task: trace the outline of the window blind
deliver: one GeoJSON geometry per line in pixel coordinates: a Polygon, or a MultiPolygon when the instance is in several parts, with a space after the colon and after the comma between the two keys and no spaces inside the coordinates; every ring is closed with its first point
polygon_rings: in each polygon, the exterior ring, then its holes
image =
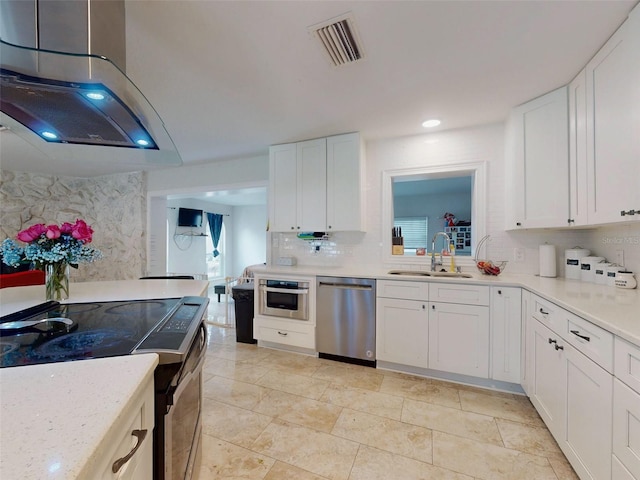
{"type": "Polygon", "coordinates": [[[394,219],[394,227],[400,227],[402,230],[402,235],[404,239],[404,249],[427,248],[428,246],[427,242],[428,236],[428,217],[399,217],[394,219]]]}

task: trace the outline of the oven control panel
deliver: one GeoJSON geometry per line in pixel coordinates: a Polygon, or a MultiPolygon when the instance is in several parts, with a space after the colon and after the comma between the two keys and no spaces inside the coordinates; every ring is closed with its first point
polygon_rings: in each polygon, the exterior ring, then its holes
{"type": "Polygon", "coordinates": [[[160,354],[160,363],[173,363],[182,361],[198,332],[205,316],[209,301],[207,297],[183,297],[179,303],[143,340],[134,351],[134,353],[141,353],[151,352],[160,354]]]}
{"type": "Polygon", "coordinates": [[[186,333],[197,314],[200,308],[200,304],[181,304],[176,311],[165,323],[161,325],[157,332],[165,332],[186,333]]]}

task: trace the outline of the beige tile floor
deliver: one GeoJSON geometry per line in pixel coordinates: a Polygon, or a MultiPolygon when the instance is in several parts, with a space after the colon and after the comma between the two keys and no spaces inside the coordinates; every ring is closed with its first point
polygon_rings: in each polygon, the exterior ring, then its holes
{"type": "Polygon", "coordinates": [[[392,480],[398,479],[471,480],[578,479],[527,398],[439,381],[325,360],[236,342],[234,329],[209,325],[209,343],[204,371],[203,446],[199,479],[392,480]]]}

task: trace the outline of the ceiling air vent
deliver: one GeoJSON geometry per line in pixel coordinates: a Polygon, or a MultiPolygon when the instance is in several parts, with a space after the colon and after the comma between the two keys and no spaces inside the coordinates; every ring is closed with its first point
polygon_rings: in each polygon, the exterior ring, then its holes
{"type": "Polygon", "coordinates": [[[363,58],[363,51],[352,15],[347,14],[308,28],[320,41],[323,49],[329,57],[333,66],[338,66],[355,62],[363,58]]]}

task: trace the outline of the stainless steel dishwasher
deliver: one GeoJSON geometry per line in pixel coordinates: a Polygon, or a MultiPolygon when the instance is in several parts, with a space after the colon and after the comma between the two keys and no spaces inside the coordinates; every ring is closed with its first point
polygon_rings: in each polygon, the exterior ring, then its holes
{"type": "Polygon", "coordinates": [[[320,357],[366,365],[375,366],[376,322],[375,308],[376,302],[376,281],[372,279],[329,277],[317,277],[316,304],[316,347],[320,357]]]}

